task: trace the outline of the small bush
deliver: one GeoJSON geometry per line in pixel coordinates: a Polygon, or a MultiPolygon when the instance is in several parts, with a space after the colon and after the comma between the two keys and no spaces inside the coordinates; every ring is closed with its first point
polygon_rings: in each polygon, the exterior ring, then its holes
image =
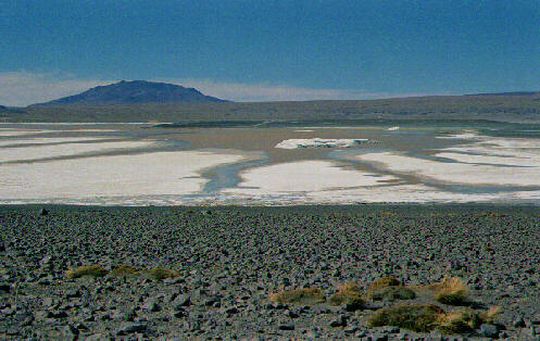
{"type": "Polygon", "coordinates": [[[491,306],[487,311],[480,313],[479,317],[483,322],[492,324],[496,318],[496,317],[500,315],[502,311],[502,308],[498,306],[491,306]]]}
{"type": "Polygon", "coordinates": [[[441,303],[449,305],[463,305],[467,303],[468,298],[469,294],[469,290],[467,286],[461,279],[456,277],[446,278],[439,283],[432,285],[432,287],[435,291],[435,299],[441,303]]]}
{"type": "Polygon", "coordinates": [[[298,289],[278,292],[270,294],[269,297],[270,301],[277,303],[288,304],[288,303],[299,304],[305,304],[307,305],[321,303],[325,302],[326,298],[322,292],[319,288],[301,288],[303,289],[298,289]]]}
{"type": "Polygon", "coordinates": [[[413,299],[417,296],[414,291],[406,287],[402,286],[393,286],[389,287],[383,288],[370,292],[370,298],[373,300],[385,300],[389,301],[402,300],[409,300],[413,299]]]}
{"type": "Polygon", "coordinates": [[[113,276],[122,277],[135,276],[139,274],[139,271],[135,268],[131,266],[127,265],[119,265],[119,266],[112,270],[111,273],[113,276]]]}
{"type": "Polygon", "coordinates": [[[395,326],[418,332],[429,332],[435,329],[438,325],[438,321],[441,314],[444,314],[444,310],[435,305],[427,304],[410,304],[406,305],[401,305],[377,310],[368,320],[368,326],[372,327],[391,326],[395,326]]]}
{"type": "Polygon", "coordinates": [[[108,274],[108,271],[100,265],[96,264],[97,265],[87,265],[69,269],[66,273],[67,278],[73,279],[78,278],[85,276],[98,277],[102,277],[108,274]]]}
{"type": "Polygon", "coordinates": [[[146,272],[149,277],[156,280],[163,280],[169,278],[174,278],[180,276],[178,275],[180,274],[175,271],[160,267],[156,267],[156,268],[151,269],[146,272]]]}
{"type": "Polygon", "coordinates": [[[401,285],[401,282],[396,278],[392,276],[388,276],[379,279],[373,282],[370,286],[368,290],[374,290],[387,287],[393,286],[397,286],[401,285]]]}
{"type": "Polygon", "coordinates": [[[439,315],[438,323],[438,328],[442,333],[447,334],[460,334],[470,332],[479,327],[482,321],[478,313],[473,310],[469,308],[466,308],[439,315]]]}
{"type": "Polygon", "coordinates": [[[358,310],[363,308],[365,303],[362,293],[358,285],[354,282],[350,282],[340,286],[335,294],[330,298],[330,303],[333,305],[345,305],[347,311],[353,311],[358,310]]]}

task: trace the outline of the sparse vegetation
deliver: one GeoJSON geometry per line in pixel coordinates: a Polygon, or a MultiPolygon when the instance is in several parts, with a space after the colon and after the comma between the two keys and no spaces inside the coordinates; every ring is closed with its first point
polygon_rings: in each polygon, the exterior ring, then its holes
{"type": "Polygon", "coordinates": [[[365,303],[363,296],[358,284],[354,282],[349,282],[339,286],[337,292],[330,299],[330,303],[334,305],[345,305],[347,310],[352,311],[362,309],[365,303]]]}
{"type": "Polygon", "coordinates": [[[97,265],[87,265],[69,269],[66,273],[67,278],[73,279],[82,277],[86,276],[95,277],[102,277],[108,274],[108,271],[100,265],[96,264],[97,265]]]}
{"type": "Polygon", "coordinates": [[[135,268],[131,266],[127,265],[119,265],[119,266],[115,268],[111,271],[111,275],[119,277],[135,276],[139,274],[139,271],[135,268]]]}
{"type": "Polygon", "coordinates": [[[501,310],[500,307],[492,307],[484,312],[479,312],[469,308],[465,308],[449,312],[441,315],[438,321],[438,329],[445,334],[460,334],[470,332],[479,327],[483,323],[493,323],[496,317],[500,314],[501,310]]]}
{"type": "Polygon", "coordinates": [[[417,296],[414,291],[404,286],[391,286],[372,291],[370,293],[370,298],[373,300],[386,300],[390,301],[401,300],[409,300],[413,299],[417,296]]]}
{"type": "Polygon", "coordinates": [[[437,322],[437,328],[445,334],[457,334],[466,333],[471,331],[479,327],[482,322],[478,313],[470,308],[465,308],[459,310],[453,311],[440,315],[437,322]]]}
{"type": "Polygon", "coordinates": [[[391,326],[395,326],[418,332],[429,332],[436,328],[441,314],[444,314],[443,309],[435,305],[429,304],[408,304],[406,305],[400,305],[387,308],[379,309],[369,318],[368,323],[370,327],[391,326]]]}
{"type": "Polygon", "coordinates": [[[319,288],[301,288],[303,289],[285,290],[275,293],[271,293],[269,296],[270,301],[277,303],[288,304],[290,303],[295,304],[305,304],[307,305],[321,303],[325,302],[326,300],[325,296],[319,288]]]}
{"type": "Polygon", "coordinates": [[[174,278],[179,276],[179,273],[175,271],[168,269],[160,267],[156,267],[146,271],[146,274],[151,278],[157,280],[163,280],[169,278],[174,278]]]}
{"type": "Polygon", "coordinates": [[[467,303],[468,298],[469,294],[469,290],[466,284],[460,278],[454,277],[442,279],[444,280],[439,283],[430,286],[435,292],[435,298],[438,302],[449,305],[463,305],[467,303]]]}
{"type": "Polygon", "coordinates": [[[502,308],[498,306],[491,306],[487,311],[480,313],[480,317],[483,322],[488,323],[492,323],[495,321],[496,317],[500,315],[502,312],[502,308]]]}
{"type": "Polygon", "coordinates": [[[392,276],[387,276],[379,279],[371,283],[371,284],[368,289],[368,298],[372,298],[373,294],[381,290],[382,289],[395,286],[400,286],[401,282],[396,278],[392,276]]]}

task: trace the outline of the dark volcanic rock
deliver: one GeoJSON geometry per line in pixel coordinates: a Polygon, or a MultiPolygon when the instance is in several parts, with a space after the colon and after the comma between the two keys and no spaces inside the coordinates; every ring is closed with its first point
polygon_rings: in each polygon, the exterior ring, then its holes
{"type": "Polygon", "coordinates": [[[540,319],[538,287],[540,282],[538,242],[540,222],[537,208],[463,205],[407,206],[363,205],[346,207],[291,207],[273,208],[251,207],[149,207],[131,208],[50,206],[51,214],[44,220],[37,215],[40,206],[0,206],[1,239],[6,248],[0,255],[0,339],[137,339],[210,339],[220,337],[234,339],[400,339],[429,339],[435,336],[392,327],[369,328],[366,322],[376,308],[426,299],[420,292],[415,299],[394,302],[367,300],[365,305],[350,309],[344,304],[335,307],[329,302],[338,285],[354,280],[365,291],[371,282],[386,275],[392,275],[410,285],[434,283],[446,276],[462,277],[471,288],[471,307],[479,311],[495,305],[503,307],[503,313],[492,325],[484,324],[474,335],[493,335],[514,340],[536,340],[540,319]],[[320,287],[328,301],[311,305],[273,303],[268,295],[282,289],[320,287]],[[139,270],[139,275],[118,277],[110,273],[103,277],[66,278],[67,268],[99,264],[109,271],[124,263],[139,270]],[[158,267],[174,270],[180,275],[170,280],[159,281],[148,278],[146,270],[158,267]]]}

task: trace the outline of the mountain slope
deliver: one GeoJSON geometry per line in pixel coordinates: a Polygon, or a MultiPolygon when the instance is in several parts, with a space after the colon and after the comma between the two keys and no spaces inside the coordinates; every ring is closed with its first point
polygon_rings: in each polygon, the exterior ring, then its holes
{"type": "Polygon", "coordinates": [[[95,87],[79,94],[39,104],[40,105],[56,105],[87,104],[94,105],[117,104],[134,104],[157,103],[212,103],[227,102],[221,99],[205,95],[193,88],[187,88],[182,86],[166,83],[137,80],[138,81],[124,81],[104,86],[95,87]]]}

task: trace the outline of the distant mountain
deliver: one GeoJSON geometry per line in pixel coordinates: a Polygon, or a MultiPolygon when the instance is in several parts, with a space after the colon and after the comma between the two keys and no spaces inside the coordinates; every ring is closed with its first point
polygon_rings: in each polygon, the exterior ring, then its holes
{"type": "Polygon", "coordinates": [[[7,111],[7,107],[6,107],[2,105],[0,105],[0,111],[7,111]]]}
{"type": "Polygon", "coordinates": [[[492,93],[488,93],[468,94],[464,95],[467,96],[498,96],[517,97],[539,97],[540,99],[540,92],[532,92],[534,91],[528,92],[524,91],[521,91],[517,92],[510,92],[492,93]]]}
{"type": "Polygon", "coordinates": [[[144,80],[137,80],[135,81],[124,81],[104,86],[97,86],[79,94],[54,100],[49,102],[37,104],[40,105],[72,105],[81,104],[96,105],[119,104],[171,103],[212,103],[227,102],[227,101],[214,97],[204,95],[196,89],[167,83],[143,81],[144,80]]]}

